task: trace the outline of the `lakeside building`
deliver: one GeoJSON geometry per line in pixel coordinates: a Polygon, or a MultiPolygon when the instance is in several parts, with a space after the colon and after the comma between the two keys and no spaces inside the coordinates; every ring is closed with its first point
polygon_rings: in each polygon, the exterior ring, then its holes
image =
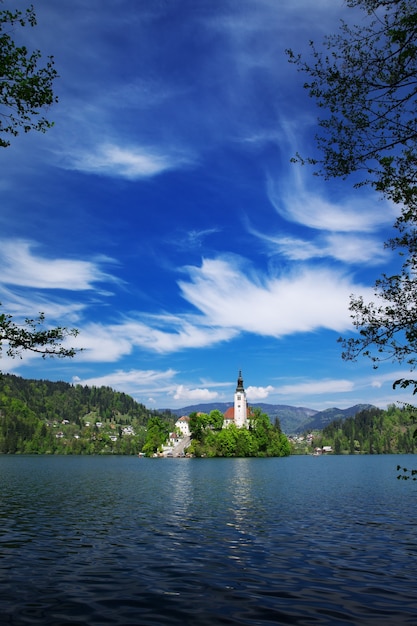
{"type": "Polygon", "coordinates": [[[175,425],[177,429],[178,428],[181,433],[183,437],[188,436],[190,435],[189,424],[190,418],[187,416],[182,416],[176,421],[175,425]]]}

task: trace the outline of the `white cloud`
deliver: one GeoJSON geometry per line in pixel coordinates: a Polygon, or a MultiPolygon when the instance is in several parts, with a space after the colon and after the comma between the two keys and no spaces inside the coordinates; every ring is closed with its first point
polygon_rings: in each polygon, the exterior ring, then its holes
{"type": "Polygon", "coordinates": [[[67,156],[69,168],[91,173],[108,176],[125,178],[131,180],[152,177],[170,169],[183,167],[186,162],[184,158],[159,153],[155,150],[147,149],[143,147],[124,147],[110,143],[100,145],[91,150],[85,149],[67,156]]]}
{"type": "Polygon", "coordinates": [[[77,360],[88,362],[114,362],[132,353],[132,341],[127,332],[124,332],[123,326],[107,325],[96,323],[92,323],[79,328],[79,334],[75,339],[71,338],[71,345],[77,348],[83,348],[82,352],[78,354],[77,360]]]}
{"type": "MultiPolygon", "coordinates": [[[[333,329],[339,332],[352,326],[348,308],[350,294],[354,293],[358,287],[351,282],[348,277],[334,270],[317,268],[299,268],[284,276],[267,278],[256,274],[252,279],[234,263],[222,259],[210,260],[205,259],[201,267],[189,267],[190,282],[180,281],[180,286],[184,297],[205,315],[207,325],[250,332],[266,336],[281,337],[292,333],[312,331],[321,328],[333,329]]],[[[360,286],[360,292],[366,297],[372,292],[360,286]]]]}
{"type": "Polygon", "coordinates": [[[173,394],[174,399],[177,400],[191,402],[205,402],[215,400],[220,395],[215,391],[211,391],[208,389],[199,388],[191,389],[188,388],[183,385],[178,385],[175,392],[173,394]]]}
{"type": "Polygon", "coordinates": [[[151,352],[164,353],[174,352],[188,348],[201,348],[229,340],[237,334],[237,330],[226,328],[209,328],[203,318],[198,319],[194,315],[195,323],[190,323],[186,317],[162,316],[150,316],[147,323],[131,320],[116,324],[107,325],[98,323],[90,324],[80,328],[80,335],[71,343],[77,347],[81,347],[85,350],[79,355],[80,359],[86,361],[98,361],[113,362],[131,353],[135,346],[151,352]]]}
{"type": "Polygon", "coordinates": [[[278,338],[295,333],[314,331],[324,328],[340,332],[351,328],[351,320],[348,308],[350,294],[358,291],[366,297],[372,297],[372,291],[353,284],[348,277],[334,270],[302,268],[284,276],[265,277],[260,274],[251,276],[234,261],[221,259],[205,259],[200,267],[186,267],[190,279],[179,283],[183,296],[198,312],[179,315],[139,315],[126,319],[119,324],[92,323],[80,328],[80,335],[71,343],[85,350],[77,357],[84,361],[114,362],[131,353],[136,348],[163,354],[188,349],[203,348],[233,339],[242,332],[278,338]]]}
{"type": "Polygon", "coordinates": [[[270,243],[272,252],[277,253],[293,261],[305,261],[313,259],[332,258],[345,263],[354,264],[377,264],[387,260],[387,252],[380,241],[374,238],[355,234],[334,233],[330,234],[324,234],[310,241],[288,235],[275,235],[255,233],[252,229],[252,234],[256,234],[260,238],[270,243]]]}
{"type": "Polygon", "coordinates": [[[246,390],[246,394],[248,399],[252,401],[256,401],[258,400],[265,399],[274,391],[274,387],[270,386],[265,387],[261,387],[249,386],[246,390]]]}
{"type": "Polygon", "coordinates": [[[191,402],[209,402],[217,399],[220,395],[217,391],[199,387],[192,387],[188,385],[175,383],[174,380],[178,373],[175,369],[170,368],[162,371],[154,370],[124,370],[120,369],[104,375],[85,378],[73,376],[72,383],[90,386],[108,386],[118,391],[126,393],[142,402],[145,397],[147,403],[153,406],[157,405],[161,408],[174,400],[180,404],[191,402]]]}
{"type": "Polygon", "coordinates": [[[350,392],[354,389],[354,383],[349,380],[340,379],[340,380],[325,379],[317,381],[303,381],[274,388],[277,394],[284,395],[292,394],[309,395],[315,395],[350,392]]]}
{"type": "Polygon", "coordinates": [[[228,341],[238,333],[233,329],[219,327],[215,328],[207,326],[204,320],[195,316],[155,316],[149,317],[149,323],[145,324],[135,321],[125,322],[120,328],[122,332],[131,338],[134,345],[156,352],[174,352],[186,348],[201,348],[224,341],[228,341]],[[156,327],[162,325],[162,329],[156,327]],[[191,323],[188,318],[192,319],[191,323]]]}
{"type": "Polygon", "coordinates": [[[1,286],[0,280],[0,301],[4,310],[9,314],[15,316],[20,319],[29,318],[36,318],[40,312],[44,313],[48,321],[58,320],[61,326],[65,321],[65,325],[76,324],[87,305],[64,299],[52,299],[48,294],[47,296],[39,293],[34,294],[31,290],[29,294],[24,290],[24,294],[19,294],[16,289],[11,289],[1,286]]]}
{"type": "Polygon", "coordinates": [[[204,240],[211,235],[219,232],[221,228],[209,228],[211,229],[195,230],[191,230],[185,233],[185,235],[180,235],[173,240],[172,241],[172,237],[169,241],[170,244],[174,244],[176,247],[187,250],[196,250],[197,248],[201,248],[204,240]]]}
{"type": "MultiPolygon", "coordinates": [[[[384,373],[380,368],[374,371],[371,377],[364,380],[363,384],[367,386],[370,385],[371,387],[379,389],[388,383],[392,387],[393,383],[397,380],[403,378],[410,379],[408,378],[413,378],[413,373],[406,369],[404,370],[391,371],[384,373]]],[[[410,388],[407,393],[411,393],[411,388],[410,388]]],[[[400,391],[399,387],[396,391],[400,391]]],[[[417,378],[417,373],[415,377],[417,378]]]]}
{"type": "Polygon", "coordinates": [[[108,374],[83,379],[77,376],[73,376],[73,383],[83,385],[100,387],[101,386],[107,386],[119,391],[127,393],[134,396],[158,392],[171,388],[173,379],[177,373],[174,369],[168,369],[163,371],[151,370],[139,370],[131,369],[129,370],[117,370],[108,374]]]}
{"type": "MultiPolygon", "coordinates": [[[[282,276],[268,276],[247,272],[234,258],[224,259],[205,259],[200,267],[186,267],[183,271],[188,273],[189,279],[179,281],[182,297],[198,311],[175,315],[137,315],[112,324],[99,323],[79,324],[79,317],[84,307],[78,303],[49,302],[49,308],[42,306],[38,309],[55,319],[73,320],[80,332],[79,337],[67,339],[71,346],[84,348],[77,358],[84,362],[115,362],[132,353],[135,348],[162,354],[188,349],[203,348],[233,339],[242,332],[278,338],[292,333],[314,331],[322,327],[340,332],[352,327],[348,306],[350,294],[358,291],[366,297],[372,297],[371,290],[354,285],[347,276],[335,270],[303,267],[282,276]]],[[[6,243],[0,252],[5,270],[2,279],[25,286],[41,274],[35,286],[47,288],[91,289],[93,281],[105,278],[96,265],[88,262],[44,259],[33,255],[29,243],[21,242],[14,247],[6,243]]],[[[24,314],[27,299],[21,302],[15,299],[15,311],[24,314]]],[[[33,303],[26,310],[33,311],[33,303]]],[[[38,298],[40,304],[47,299],[38,298]]]]}
{"type": "Polygon", "coordinates": [[[375,194],[358,193],[342,200],[331,202],[322,195],[305,188],[303,180],[298,168],[294,167],[285,183],[269,176],[267,180],[267,189],[268,197],[278,214],[288,221],[298,223],[313,229],[337,232],[372,232],[375,228],[388,223],[392,223],[395,216],[392,208],[386,201],[374,199],[375,194]]]}
{"type": "Polygon", "coordinates": [[[59,289],[75,291],[80,291],[93,289],[94,283],[104,281],[116,281],[113,277],[100,271],[98,263],[94,262],[68,259],[57,259],[42,257],[33,253],[32,248],[36,245],[32,242],[19,240],[2,240],[0,247],[0,262],[2,269],[0,276],[0,283],[18,286],[45,289],[59,289]]]}

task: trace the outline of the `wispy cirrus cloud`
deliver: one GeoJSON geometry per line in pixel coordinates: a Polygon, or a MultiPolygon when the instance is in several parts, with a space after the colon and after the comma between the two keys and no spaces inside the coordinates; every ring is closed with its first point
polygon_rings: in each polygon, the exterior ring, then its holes
{"type": "Polygon", "coordinates": [[[176,237],[174,241],[170,240],[169,244],[170,243],[181,249],[187,250],[192,249],[194,250],[202,247],[203,243],[205,239],[214,234],[218,233],[221,230],[218,226],[213,228],[205,229],[200,230],[192,229],[186,232],[185,234],[181,233],[176,237]]]}
{"type": "MultiPolygon", "coordinates": [[[[2,269],[0,276],[0,284],[41,289],[58,289],[74,291],[81,291],[94,289],[97,282],[116,282],[116,278],[100,270],[100,262],[104,262],[104,257],[97,262],[72,259],[49,258],[37,254],[33,251],[36,246],[35,242],[9,239],[1,241],[0,250],[0,262],[2,269]]],[[[107,263],[111,260],[107,258],[107,263]]]]}
{"type": "Polygon", "coordinates": [[[281,395],[290,395],[299,394],[300,396],[311,395],[318,395],[323,394],[327,395],[333,393],[343,393],[352,391],[354,387],[354,382],[346,379],[324,379],[322,380],[318,380],[302,381],[291,384],[279,386],[275,387],[275,392],[281,395]]]}
{"type": "Polygon", "coordinates": [[[272,254],[278,254],[292,261],[308,261],[314,259],[320,259],[331,258],[347,264],[363,264],[376,265],[386,260],[388,253],[377,238],[358,234],[332,233],[324,233],[309,240],[283,234],[274,235],[263,233],[250,228],[251,233],[268,243],[272,254]]]}
{"type": "Polygon", "coordinates": [[[189,279],[180,281],[179,285],[183,297],[193,309],[183,314],[148,314],[136,313],[118,323],[92,323],[80,328],[80,334],[76,340],[85,350],[78,358],[84,361],[114,362],[131,353],[136,348],[153,353],[166,354],[212,346],[235,338],[244,332],[256,335],[278,338],[296,333],[314,331],[323,328],[341,332],[352,327],[348,307],[349,297],[352,292],[368,293],[366,289],[356,285],[344,274],[335,270],[304,268],[282,276],[265,276],[259,273],[251,274],[235,259],[205,259],[200,267],[186,267],[183,271],[188,273],[189,279]]]}
{"type": "Polygon", "coordinates": [[[10,289],[0,284],[0,301],[5,310],[9,314],[15,316],[20,319],[28,318],[36,318],[41,311],[51,323],[55,319],[59,325],[66,324],[77,324],[87,306],[85,303],[58,297],[52,298],[45,293],[23,290],[22,294],[16,289],[10,289]]]}
{"type": "Polygon", "coordinates": [[[125,370],[119,369],[107,374],[93,377],[83,378],[74,375],[72,381],[75,384],[80,384],[90,386],[107,386],[132,395],[136,397],[139,395],[146,395],[158,393],[164,393],[173,389],[174,385],[173,380],[177,374],[176,370],[170,368],[165,370],[149,370],[133,369],[125,370]]]}
{"type": "Polygon", "coordinates": [[[86,148],[68,153],[65,157],[64,162],[65,167],[88,173],[106,176],[125,178],[131,180],[153,177],[168,170],[185,167],[189,162],[185,157],[161,152],[161,149],[153,149],[135,146],[124,146],[111,143],[106,143],[90,148],[86,148]]]}
{"type": "Polygon", "coordinates": [[[77,347],[82,347],[83,351],[77,358],[82,361],[95,362],[115,362],[127,355],[131,354],[135,347],[150,352],[163,354],[177,352],[181,350],[203,348],[229,340],[237,335],[237,331],[232,328],[210,327],[205,320],[196,316],[170,316],[156,315],[154,316],[144,316],[145,322],[134,319],[126,320],[118,324],[92,323],[80,328],[80,335],[71,343],[77,347]]]}
{"type": "MultiPolygon", "coordinates": [[[[367,290],[354,284],[348,275],[333,269],[300,267],[282,275],[267,275],[259,271],[248,270],[242,258],[228,256],[223,258],[204,259],[201,266],[187,266],[181,271],[188,276],[178,282],[180,294],[189,305],[187,311],[181,314],[156,313],[151,315],[138,312],[127,315],[119,322],[94,321],[83,324],[79,317],[86,307],[73,300],[70,306],[56,298],[53,310],[50,297],[48,309],[38,308],[53,314],[52,319],[73,319],[81,331],[77,338],[71,338],[71,345],[84,348],[78,359],[84,362],[116,362],[132,353],[135,349],[162,354],[175,353],[183,350],[203,348],[229,341],[244,332],[278,338],[295,333],[313,331],[322,328],[340,332],[351,327],[348,305],[350,294],[358,291],[363,295],[367,290]]],[[[78,260],[48,259],[35,254],[31,242],[7,242],[0,248],[0,259],[4,269],[0,279],[0,284],[27,287],[35,288],[39,291],[55,289],[84,291],[93,289],[96,282],[116,280],[101,270],[99,263],[78,260]]],[[[10,292],[10,302],[14,301],[14,310],[23,312],[28,305],[27,298],[10,292]]],[[[41,294],[34,299],[40,303],[47,301],[41,294]]],[[[32,302],[29,310],[34,311],[32,302]]]]}
{"type": "Polygon", "coordinates": [[[298,267],[282,276],[265,276],[259,273],[251,275],[239,266],[239,262],[219,258],[203,260],[201,267],[191,267],[187,268],[191,280],[179,282],[183,297],[203,314],[207,324],[219,327],[254,333],[265,336],[281,337],[293,333],[311,331],[324,328],[340,331],[350,328],[351,324],[348,308],[350,294],[359,291],[366,296],[371,294],[371,290],[355,285],[348,276],[334,269],[320,268],[298,267]]]}
{"type": "MultiPolygon", "coordinates": [[[[364,189],[353,191],[340,197],[334,189],[331,197],[328,189],[311,177],[307,184],[300,166],[287,167],[287,175],[274,176],[268,172],[266,179],[266,191],[268,199],[278,215],[274,233],[274,220],[266,233],[256,228],[250,219],[246,218],[246,229],[254,236],[268,244],[269,254],[276,254],[289,261],[304,262],[317,259],[332,259],[349,265],[358,264],[377,265],[387,261],[388,253],[383,244],[384,236],[380,233],[392,224],[396,216],[395,207],[387,201],[364,189]],[[291,232],[294,224],[303,228],[303,236],[298,236],[291,232]]],[[[295,152],[292,131],[288,124],[281,122],[282,144],[286,146],[290,155],[295,152]]]]}
{"type": "Polygon", "coordinates": [[[269,200],[281,217],[288,221],[304,225],[312,229],[344,233],[361,232],[371,232],[385,224],[391,224],[395,215],[393,208],[387,202],[366,194],[353,194],[337,201],[330,201],[321,193],[305,187],[303,178],[299,171],[300,168],[293,167],[289,178],[283,184],[283,176],[279,180],[269,175],[267,181],[267,192],[269,200]]]}

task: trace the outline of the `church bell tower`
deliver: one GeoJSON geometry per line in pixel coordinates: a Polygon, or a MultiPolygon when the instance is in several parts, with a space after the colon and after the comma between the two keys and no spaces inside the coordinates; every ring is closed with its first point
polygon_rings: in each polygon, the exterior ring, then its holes
{"type": "Polygon", "coordinates": [[[239,375],[237,380],[237,384],[236,391],[234,395],[234,421],[237,428],[247,427],[247,404],[246,395],[243,384],[243,380],[241,371],[239,369],[239,375]]]}

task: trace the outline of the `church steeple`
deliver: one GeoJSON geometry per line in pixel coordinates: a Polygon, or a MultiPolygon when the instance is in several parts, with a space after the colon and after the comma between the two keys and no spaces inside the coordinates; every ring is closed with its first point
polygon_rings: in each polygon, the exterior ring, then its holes
{"type": "Polygon", "coordinates": [[[243,427],[247,427],[247,404],[246,395],[243,384],[242,372],[239,369],[239,375],[238,375],[236,391],[234,395],[234,417],[235,425],[239,428],[243,427]]]}
{"type": "Polygon", "coordinates": [[[244,392],[243,380],[241,370],[239,370],[239,375],[237,381],[237,383],[236,392],[244,392]]]}

